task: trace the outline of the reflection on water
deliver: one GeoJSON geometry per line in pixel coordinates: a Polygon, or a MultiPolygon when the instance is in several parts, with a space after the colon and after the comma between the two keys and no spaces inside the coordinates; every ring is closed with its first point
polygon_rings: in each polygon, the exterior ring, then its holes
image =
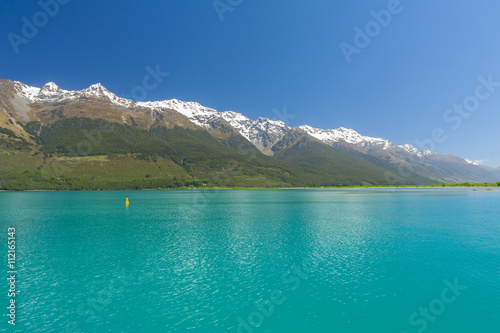
{"type": "Polygon", "coordinates": [[[4,229],[13,225],[18,229],[19,313],[17,332],[38,331],[138,332],[193,331],[208,332],[236,331],[242,319],[247,330],[277,332],[398,332],[415,330],[408,322],[409,315],[421,306],[427,306],[443,288],[443,280],[458,278],[470,287],[437,321],[428,327],[427,332],[498,332],[499,303],[498,272],[500,261],[499,193],[450,190],[264,190],[29,193],[0,193],[0,222],[4,229]],[[249,324],[258,313],[263,316],[258,328],[249,324]],[[270,303],[274,291],[281,292],[282,302],[270,303]],[[259,308],[259,304],[267,304],[269,313],[259,308]],[[126,196],[131,205],[123,207],[126,196]]]}

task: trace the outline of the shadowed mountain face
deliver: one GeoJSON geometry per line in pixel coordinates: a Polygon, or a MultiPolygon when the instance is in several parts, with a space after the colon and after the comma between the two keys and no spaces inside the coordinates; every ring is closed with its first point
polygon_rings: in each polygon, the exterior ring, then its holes
{"type": "Polygon", "coordinates": [[[233,111],[219,112],[196,103],[171,100],[152,102],[135,102],[117,96],[98,83],[78,92],[64,90],[51,82],[41,88],[31,87],[19,82],[0,80],[0,178],[23,189],[30,182],[41,188],[68,184],[68,177],[75,179],[71,188],[90,188],[171,187],[190,183],[228,186],[295,186],[350,185],[415,184],[475,182],[495,182],[500,180],[500,171],[452,155],[439,155],[427,150],[421,151],[410,145],[398,146],[388,140],[363,136],[351,129],[319,129],[308,126],[290,127],[283,122],[261,118],[253,120],[233,111]]]}

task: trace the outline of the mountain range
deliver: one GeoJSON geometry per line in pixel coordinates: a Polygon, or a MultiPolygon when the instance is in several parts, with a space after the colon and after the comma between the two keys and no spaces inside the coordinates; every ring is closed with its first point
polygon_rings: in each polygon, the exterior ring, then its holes
{"type": "Polygon", "coordinates": [[[99,83],[79,91],[65,91],[51,81],[39,89],[17,81],[0,80],[0,186],[5,189],[156,188],[183,186],[310,186],[353,185],[397,185],[477,182],[495,182],[500,180],[500,170],[485,166],[478,162],[451,155],[441,155],[428,150],[420,150],[410,144],[398,145],[386,139],[363,136],[354,130],[341,127],[336,129],[319,129],[307,125],[292,127],[283,122],[262,118],[253,120],[240,113],[232,111],[221,112],[194,102],[186,102],[175,99],[149,102],[138,102],[117,96],[99,83]]]}

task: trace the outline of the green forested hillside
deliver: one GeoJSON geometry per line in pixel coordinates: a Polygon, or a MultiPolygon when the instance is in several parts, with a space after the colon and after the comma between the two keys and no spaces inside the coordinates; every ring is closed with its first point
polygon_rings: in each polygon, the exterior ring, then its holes
{"type": "Polygon", "coordinates": [[[320,174],[323,176],[319,183],[311,184],[314,186],[328,186],[334,179],[338,184],[347,185],[384,185],[390,183],[396,185],[427,184],[437,183],[430,179],[416,175],[412,175],[409,177],[402,177],[396,168],[381,160],[378,160],[368,155],[353,152],[349,154],[341,150],[316,142],[303,139],[293,146],[277,154],[276,157],[299,167],[305,172],[309,174],[320,174]]]}
{"type": "MultiPolygon", "coordinates": [[[[45,125],[35,122],[28,123],[25,128],[38,144],[32,147],[10,133],[0,133],[0,190],[76,190],[170,188],[189,186],[199,187],[208,186],[280,187],[287,186],[330,186],[339,184],[348,185],[378,185],[387,183],[387,172],[392,177],[398,177],[393,170],[384,168],[358,156],[354,156],[316,142],[303,141],[278,153],[276,157],[265,156],[244,138],[238,135],[225,140],[216,139],[205,131],[188,129],[177,126],[170,129],[160,127],[143,130],[136,127],[113,123],[101,119],[69,118],[45,125]]],[[[401,184],[425,183],[427,179],[401,179],[401,184]]]]}

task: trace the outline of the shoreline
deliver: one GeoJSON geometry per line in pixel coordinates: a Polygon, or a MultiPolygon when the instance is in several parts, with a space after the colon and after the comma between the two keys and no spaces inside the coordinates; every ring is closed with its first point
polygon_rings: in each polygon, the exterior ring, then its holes
{"type": "Polygon", "coordinates": [[[109,192],[132,191],[172,191],[217,190],[307,190],[334,189],[338,190],[347,189],[454,189],[463,190],[467,189],[471,191],[477,191],[478,189],[485,192],[500,192],[500,186],[495,184],[486,185],[481,184],[466,186],[459,184],[446,184],[444,185],[391,185],[369,186],[332,186],[310,187],[209,187],[185,188],[133,189],[126,189],[114,190],[110,189],[96,190],[0,190],[0,193],[33,192],[109,192]]]}

